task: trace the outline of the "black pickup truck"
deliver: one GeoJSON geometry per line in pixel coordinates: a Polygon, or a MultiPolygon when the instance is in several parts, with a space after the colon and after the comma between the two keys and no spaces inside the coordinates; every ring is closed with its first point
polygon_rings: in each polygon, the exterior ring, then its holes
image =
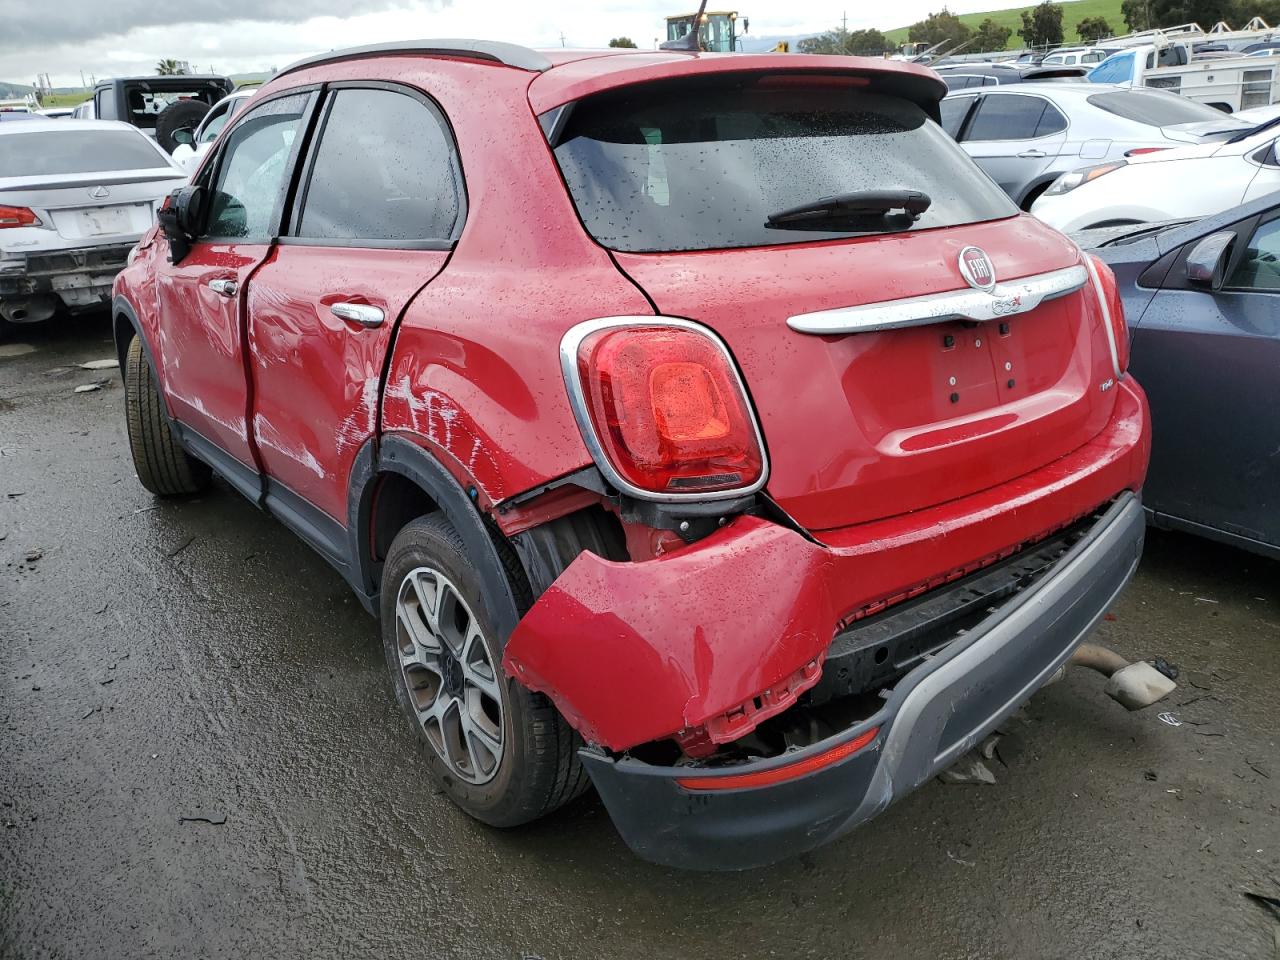
{"type": "Polygon", "coordinates": [[[194,130],[210,107],[235,89],[234,83],[226,77],[206,75],[199,76],[175,75],[114,78],[98,83],[94,89],[92,117],[104,120],[119,120],[132,124],[155,138],[164,151],[171,153],[179,143],[189,142],[194,130]]]}

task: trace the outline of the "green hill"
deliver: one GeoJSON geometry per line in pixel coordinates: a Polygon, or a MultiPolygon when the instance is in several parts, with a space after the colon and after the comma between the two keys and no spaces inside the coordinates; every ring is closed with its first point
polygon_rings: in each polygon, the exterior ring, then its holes
{"type": "MultiPolygon", "coordinates": [[[[1126,33],[1127,29],[1121,11],[1121,0],[1065,0],[1061,3],[1063,11],[1064,42],[1073,43],[1079,40],[1074,28],[1083,18],[1102,16],[1117,34],[1126,33]]],[[[1020,48],[1023,44],[1017,32],[1021,25],[1021,14],[1023,10],[1030,10],[1034,5],[1024,7],[959,15],[959,19],[975,31],[983,20],[989,17],[1000,25],[1009,27],[1012,31],[1008,47],[1012,49],[1020,48]]],[[[909,27],[902,27],[885,33],[886,38],[896,44],[906,41],[909,27]]]]}

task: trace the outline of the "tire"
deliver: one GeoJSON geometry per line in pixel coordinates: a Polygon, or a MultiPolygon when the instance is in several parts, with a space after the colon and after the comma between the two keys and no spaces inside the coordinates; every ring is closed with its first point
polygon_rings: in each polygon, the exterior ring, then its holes
{"type": "MultiPolygon", "coordinates": [[[[482,579],[458,534],[441,513],[435,513],[410,522],[393,538],[382,574],[381,625],[386,661],[397,701],[410,722],[435,780],[458,806],[475,819],[496,827],[514,827],[540,818],[582,793],[589,783],[576,754],[581,741],[548,700],[503,674],[500,661],[507,637],[497,637],[483,602],[482,579]],[[466,709],[473,734],[462,735],[462,710],[466,709]],[[501,730],[500,752],[492,749],[494,730],[501,730]],[[450,643],[460,656],[444,653],[450,643]]],[[[522,604],[527,605],[528,592],[516,558],[503,542],[494,545],[522,604]]]]}
{"type": "Polygon", "coordinates": [[[155,131],[156,141],[166,153],[172,154],[178,143],[174,138],[175,132],[185,128],[194,132],[205,115],[211,109],[209,105],[197,100],[179,100],[166,107],[156,118],[155,131]]]}
{"type": "Polygon", "coordinates": [[[140,337],[133,337],[127,349],[125,375],[125,402],[127,427],[132,457],[139,480],[146,489],[157,496],[170,497],[199,493],[209,485],[212,471],[206,464],[191,457],[180,447],[172,431],[150,366],[143,352],[140,337]]]}

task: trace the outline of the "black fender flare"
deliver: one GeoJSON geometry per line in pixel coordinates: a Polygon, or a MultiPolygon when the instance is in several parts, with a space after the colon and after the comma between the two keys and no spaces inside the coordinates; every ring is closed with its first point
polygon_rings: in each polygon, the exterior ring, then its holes
{"type": "Polygon", "coordinates": [[[492,533],[474,502],[449,471],[426,449],[401,436],[389,435],[376,442],[372,438],[362,446],[353,463],[348,500],[348,530],[351,538],[352,572],[376,617],[380,612],[381,564],[373,558],[372,535],[374,498],[380,478],[389,473],[401,475],[421,488],[437,506],[461,538],[481,580],[486,610],[503,644],[522,616],[520,604],[492,533]]]}
{"type": "MultiPolygon", "coordinates": [[[[143,331],[142,326],[133,307],[124,296],[115,296],[112,302],[112,334],[116,350],[122,382],[125,376],[127,351],[129,339],[121,336],[121,324],[118,318],[123,317],[132,330],[132,336],[139,339],[145,357],[154,375],[159,382],[159,369],[149,342],[143,331]]],[[[169,414],[167,399],[164,404],[166,414],[169,414]]]]}

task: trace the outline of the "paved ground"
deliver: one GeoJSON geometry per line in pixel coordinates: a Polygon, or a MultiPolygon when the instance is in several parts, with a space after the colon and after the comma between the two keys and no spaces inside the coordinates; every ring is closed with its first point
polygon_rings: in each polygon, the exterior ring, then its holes
{"type": "Polygon", "coordinates": [[[471,823],[429,787],[405,723],[393,708],[374,628],[334,573],[288,532],[224,488],[195,503],[158,504],[136,484],[126,450],[118,376],[68,368],[112,353],[99,319],[29,336],[30,353],[0,344],[0,906],[0,956],[29,958],[254,957],[577,958],[864,957],[1273,958],[1276,921],[1240,891],[1280,895],[1280,578],[1278,565],[1187,538],[1153,534],[1140,575],[1102,629],[1103,639],[1130,656],[1163,654],[1183,667],[1184,684],[1167,707],[1185,723],[1166,726],[1153,710],[1131,715],[1101,695],[1099,678],[1081,672],[1037,695],[1003,752],[996,786],[930,785],[844,841],[771,870],[723,877],[671,873],[632,859],[591,796],[532,828],[502,834],[471,823]],[[103,390],[75,395],[74,385],[110,377],[103,390]]]}

